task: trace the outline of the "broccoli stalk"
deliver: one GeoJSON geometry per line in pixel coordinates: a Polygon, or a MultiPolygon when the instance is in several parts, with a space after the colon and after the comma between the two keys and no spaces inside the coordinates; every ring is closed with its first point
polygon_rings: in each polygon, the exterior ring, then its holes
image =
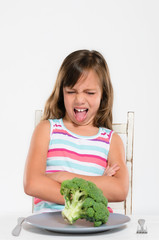
{"type": "Polygon", "coordinates": [[[85,198],[84,196],[85,196],[83,192],[81,192],[78,190],[77,190],[73,192],[73,196],[72,199],[67,197],[65,200],[65,207],[63,211],[62,210],[62,215],[65,220],[66,220],[71,224],[72,224],[78,219],[79,219],[81,209],[83,204],[83,200],[82,197],[85,198]]]}
{"type": "Polygon", "coordinates": [[[108,201],[107,200],[104,196],[102,191],[92,182],[91,181],[87,181],[81,178],[74,178],[71,180],[67,180],[62,182],[60,191],[63,196],[64,194],[65,203],[65,207],[62,213],[63,218],[70,224],[73,224],[76,220],[81,219],[85,219],[91,222],[94,222],[94,226],[97,227],[107,222],[109,216],[109,212],[107,208],[108,201]]]}

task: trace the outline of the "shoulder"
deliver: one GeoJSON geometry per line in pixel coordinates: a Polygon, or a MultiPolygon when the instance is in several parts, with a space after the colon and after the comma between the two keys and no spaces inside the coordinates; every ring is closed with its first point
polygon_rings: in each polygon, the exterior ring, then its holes
{"type": "Polygon", "coordinates": [[[49,135],[50,138],[51,134],[52,133],[54,128],[58,128],[62,126],[61,125],[60,119],[49,119],[47,120],[43,120],[36,126],[35,131],[36,132],[41,133],[39,134],[44,134],[49,135]]]}
{"type": "Polygon", "coordinates": [[[43,120],[35,127],[38,129],[44,130],[50,128],[50,124],[49,120],[43,120]]]}
{"type": "Polygon", "coordinates": [[[50,124],[48,120],[42,120],[35,128],[32,135],[31,142],[32,149],[40,148],[39,149],[38,152],[40,149],[47,148],[50,140],[50,124]]]}
{"type": "Polygon", "coordinates": [[[117,133],[113,132],[113,133],[110,146],[109,154],[108,158],[110,159],[108,160],[113,159],[123,159],[124,161],[125,157],[125,150],[123,142],[121,138],[117,133]]]}
{"type": "Polygon", "coordinates": [[[49,120],[43,120],[35,127],[34,134],[36,136],[40,136],[38,137],[42,136],[41,137],[43,136],[48,137],[50,136],[50,124],[49,120]]]}
{"type": "Polygon", "coordinates": [[[111,142],[111,145],[115,147],[123,147],[123,145],[124,147],[123,142],[121,138],[117,133],[113,131],[111,142]]]}

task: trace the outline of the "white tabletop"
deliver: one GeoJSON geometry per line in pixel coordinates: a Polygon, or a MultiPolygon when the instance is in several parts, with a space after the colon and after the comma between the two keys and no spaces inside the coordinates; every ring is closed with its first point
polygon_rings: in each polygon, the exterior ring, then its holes
{"type": "MultiPolygon", "coordinates": [[[[18,238],[19,240],[21,239],[25,240],[32,239],[36,240],[45,239],[45,240],[50,239],[55,239],[52,237],[54,237],[58,240],[65,240],[70,239],[74,240],[76,237],[78,240],[85,239],[97,239],[118,240],[122,239],[123,240],[150,240],[148,239],[155,240],[159,240],[159,216],[138,216],[130,215],[131,221],[125,225],[125,226],[118,229],[111,230],[99,233],[83,234],[73,234],[57,233],[45,230],[39,229],[27,224],[28,223],[23,223],[23,226],[20,234],[18,238]],[[140,218],[144,218],[146,222],[144,223],[147,227],[148,233],[146,234],[136,234],[136,232],[138,224],[138,219],[140,218]]],[[[32,214],[20,213],[19,214],[13,213],[11,214],[7,213],[0,216],[0,239],[5,240],[16,239],[11,233],[17,222],[17,218],[20,217],[27,217],[32,214]]]]}

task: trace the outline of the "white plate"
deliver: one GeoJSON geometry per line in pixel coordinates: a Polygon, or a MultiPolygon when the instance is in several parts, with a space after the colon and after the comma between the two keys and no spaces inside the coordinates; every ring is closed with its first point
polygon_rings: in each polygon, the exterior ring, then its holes
{"type": "Polygon", "coordinates": [[[61,212],[46,212],[48,213],[44,213],[33,215],[32,215],[26,218],[25,222],[39,228],[62,233],[87,233],[100,232],[112,229],[118,228],[124,225],[130,221],[130,217],[120,214],[114,213],[110,213],[109,218],[107,223],[102,225],[98,227],[94,227],[92,223],[83,219],[78,220],[72,225],[67,224],[64,220],[61,214],[61,212]]]}

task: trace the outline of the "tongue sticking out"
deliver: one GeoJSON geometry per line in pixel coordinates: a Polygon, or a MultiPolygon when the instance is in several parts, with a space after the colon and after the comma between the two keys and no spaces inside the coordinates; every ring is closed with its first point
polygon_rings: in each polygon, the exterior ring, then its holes
{"type": "Polygon", "coordinates": [[[81,111],[74,110],[75,114],[75,117],[77,121],[81,122],[85,120],[87,114],[87,110],[81,111]]]}

